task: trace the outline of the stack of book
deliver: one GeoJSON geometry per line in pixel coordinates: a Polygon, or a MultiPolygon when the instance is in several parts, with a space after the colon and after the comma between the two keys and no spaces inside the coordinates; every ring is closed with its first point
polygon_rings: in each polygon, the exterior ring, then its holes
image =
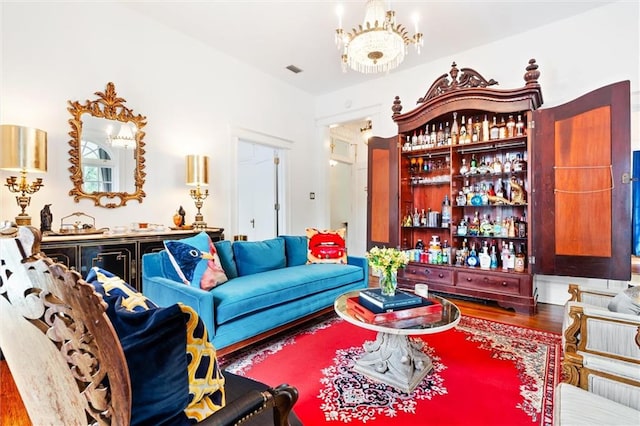
{"type": "Polygon", "coordinates": [[[347,299],[347,311],[353,316],[364,322],[380,325],[389,324],[399,324],[400,321],[422,317],[427,317],[431,320],[437,319],[436,316],[441,315],[442,309],[442,305],[435,299],[422,298],[421,296],[406,292],[401,291],[397,291],[394,296],[383,296],[380,289],[367,289],[361,291],[357,297],[352,297],[347,299]]]}

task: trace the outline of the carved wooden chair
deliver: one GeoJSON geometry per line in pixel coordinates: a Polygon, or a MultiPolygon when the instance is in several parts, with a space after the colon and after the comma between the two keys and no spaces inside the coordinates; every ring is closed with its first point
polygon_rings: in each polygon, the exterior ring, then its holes
{"type": "MultiPolygon", "coordinates": [[[[32,228],[19,228],[19,236],[15,238],[0,238],[0,346],[32,422],[37,425],[54,424],[76,425],[97,424],[127,425],[136,422],[131,418],[132,390],[127,362],[121,344],[105,311],[107,306],[102,297],[74,271],[39,254],[31,255],[38,252],[39,232],[32,228]]],[[[287,425],[300,423],[291,410],[298,397],[296,389],[286,384],[273,388],[246,378],[223,372],[225,379],[226,405],[199,424],[212,425],[245,424],[268,424],[287,425]]]]}

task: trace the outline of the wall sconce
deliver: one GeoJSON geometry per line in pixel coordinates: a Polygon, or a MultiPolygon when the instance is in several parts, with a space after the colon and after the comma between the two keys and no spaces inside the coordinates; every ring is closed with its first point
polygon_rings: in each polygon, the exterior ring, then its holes
{"type": "Polygon", "coordinates": [[[47,172],[47,132],[37,129],[14,125],[0,125],[0,169],[20,172],[20,177],[12,176],[6,179],[6,185],[10,191],[17,194],[16,201],[22,212],[15,217],[17,225],[31,225],[31,218],[25,211],[26,207],[30,205],[31,195],[39,190],[43,185],[43,178],[38,178],[29,185],[26,178],[27,172],[47,172]]]}
{"type": "Polygon", "coordinates": [[[360,129],[365,144],[368,144],[368,141],[371,136],[372,130],[372,121],[368,120],[365,126],[361,128],[360,129]]]}
{"type": "Polygon", "coordinates": [[[107,132],[107,136],[108,142],[111,146],[116,147],[127,149],[135,149],[137,145],[135,137],[131,127],[129,123],[121,124],[117,135],[111,135],[111,128],[107,132]]]}
{"type": "Polygon", "coordinates": [[[194,228],[199,229],[203,229],[207,227],[206,221],[204,223],[203,216],[200,211],[203,205],[203,201],[208,197],[208,189],[205,189],[203,193],[200,187],[208,185],[208,169],[209,157],[201,155],[188,155],[186,158],[186,184],[192,186],[196,186],[196,188],[190,190],[190,197],[194,200],[197,211],[193,225],[194,228]]]}

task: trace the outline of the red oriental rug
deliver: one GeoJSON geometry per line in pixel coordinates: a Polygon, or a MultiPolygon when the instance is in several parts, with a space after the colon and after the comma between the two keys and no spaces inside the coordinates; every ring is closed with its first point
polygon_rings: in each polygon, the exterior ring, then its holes
{"type": "Polygon", "coordinates": [[[305,425],[337,424],[419,425],[552,425],[553,390],[560,377],[561,335],[464,316],[456,329],[419,338],[424,350],[433,360],[434,368],[410,395],[353,372],[354,361],[363,353],[364,340],[375,340],[376,333],[356,327],[338,318],[332,318],[254,349],[250,353],[221,360],[221,365],[231,371],[273,385],[288,383],[299,388],[300,398],[293,409],[305,425]]]}

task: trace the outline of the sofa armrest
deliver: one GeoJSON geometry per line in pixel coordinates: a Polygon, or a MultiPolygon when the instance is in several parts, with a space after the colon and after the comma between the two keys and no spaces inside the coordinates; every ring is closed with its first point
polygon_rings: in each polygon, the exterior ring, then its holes
{"type": "Polygon", "coordinates": [[[209,334],[209,340],[212,340],[215,334],[214,301],[213,294],[207,291],[181,283],[157,276],[143,277],[143,294],[152,301],[160,306],[168,306],[179,303],[189,306],[196,311],[204,323],[209,334]]]}
{"type": "Polygon", "coordinates": [[[368,284],[369,268],[367,259],[363,257],[352,256],[348,256],[347,258],[348,262],[346,262],[350,265],[358,266],[362,268],[364,273],[364,275],[365,283],[368,284]]]}
{"type": "Polygon", "coordinates": [[[569,301],[573,301],[582,302],[590,305],[604,307],[605,309],[613,297],[615,297],[618,291],[607,289],[592,288],[575,284],[569,284],[568,292],[570,293],[570,297],[569,301]]]}

